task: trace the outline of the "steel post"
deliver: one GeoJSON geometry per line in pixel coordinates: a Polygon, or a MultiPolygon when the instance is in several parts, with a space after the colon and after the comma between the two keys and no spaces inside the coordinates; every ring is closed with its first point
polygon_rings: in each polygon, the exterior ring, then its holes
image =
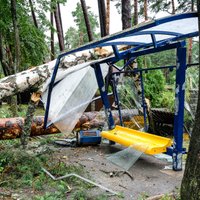
{"type": "Polygon", "coordinates": [[[181,47],[177,48],[177,57],[176,72],[175,101],[175,109],[174,128],[174,137],[173,152],[172,156],[173,160],[173,170],[177,171],[182,170],[182,164],[183,144],[183,133],[184,113],[184,106],[185,86],[185,81],[186,67],[187,69],[186,62],[186,48],[184,47],[181,47]]]}
{"type": "Polygon", "coordinates": [[[104,80],[103,78],[101,69],[100,64],[97,63],[91,67],[95,68],[94,69],[98,85],[100,92],[101,97],[105,110],[105,112],[108,124],[109,129],[113,129],[115,127],[114,122],[114,121],[111,110],[109,101],[106,89],[105,88],[104,80]]]}

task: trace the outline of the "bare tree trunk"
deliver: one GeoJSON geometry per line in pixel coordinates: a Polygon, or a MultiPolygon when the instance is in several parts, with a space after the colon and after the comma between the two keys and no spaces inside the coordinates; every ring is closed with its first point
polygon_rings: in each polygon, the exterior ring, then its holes
{"type": "Polygon", "coordinates": [[[103,0],[96,0],[98,1],[99,17],[100,21],[101,37],[107,36],[106,35],[106,16],[105,1],[103,0]]]}
{"type": "Polygon", "coordinates": [[[58,7],[56,7],[54,11],[54,14],[56,26],[58,38],[60,51],[64,51],[64,40],[62,32],[62,26],[61,26],[59,14],[58,7]]]}
{"type": "Polygon", "coordinates": [[[193,42],[192,38],[189,38],[188,41],[188,64],[191,64],[192,62],[192,46],[193,42]]]}
{"type": "Polygon", "coordinates": [[[54,60],[55,59],[55,55],[54,40],[54,32],[53,27],[54,29],[54,23],[53,16],[54,18],[53,14],[54,15],[52,11],[50,13],[51,30],[51,60],[54,60]]]}
{"type": "Polygon", "coordinates": [[[175,13],[175,4],[174,0],[171,1],[172,5],[172,15],[176,14],[175,13]]]}
{"type": "Polygon", "coordinates": [[[20,62],[20,55],[21,57],[20,48],[20,43],[19,32],[17,18],[16,4],[16,0],[11,0],[11,8],[12,18],[14,31],[15,39],[15,60],[14,73],[15,73],[19,70],[20,62]]]}
{"type": "MultiPolygon", "coordinates": [[[[200,198],[200,147],[200,98],[200,91],[199,89],[198,97],[197,111],[196,111],[194,127],[192,133],[190,140],[188,155],[185,168],[184,176],[182,181],[181,190],[181,200],[189,200],[187,199],[194,200],[199,200],[200,198]]],[[[197,6],[198,10],[198,17],[199,31],[200,29],[200,0],[198,0],[197,6]]],[[[200,89],[200,75],[199,77],[199,87],[200,89]]],[[[200,54],[200,47],[199,49],[199,56],[200,54]]],[[[200,55],[199,57],[199,64],[200,62],[200,55]]],[[[200,73],[200,66],[199,68],[199,75],[200,73]]],[[[200,40],[200,35],[199,38],[200,40]]]]}
{"type": "Polygon", "coordinates": [[[106,9],[106,35],[109,35],[110,33],[110,0],[106,0],[106,6],[107,4],[106,9]]]}
{"type": "Polygon", "coordinates": [[[138,0],[134,0],[134,25],[137,25],[138,23],[138,0]]]}
{"type": "Polygon", "coordinates": [[[122,5],[122,28],[123,30],[131,27],[131,5],[130,0],[123,0],[121,1],[122,5]]]}
{"type": "Polygon", "coordinates": [[[88,14],[87,9],[86,3],[85,0],[81,0],[81,4],[84,17],[85,23],[87,30],[88,37],[89,41],[92,41],[94,39],[93,36],[93,35],[90,23],[88,14]]]}
{"type": "Polygon", "coordinates": [[[57,3],[58,13],[61,27],[61,31],[63,39],[64,39],[64,35],[63,28],[62,19],[60,7],[60,3],[57,3]]]}
{"type": "Polygon", "coordinates": [[[146,22],[148,19],[148,11],[147,13],[148,9],[148,4],[147,0],[144,0],[144,18],[146,22]]]}
{"type": "MultiPolygon", "coordinates": [[[[11,0],[11,11],[13,24],[15,41],[15,66],[12,68],[14,68],[14,72],[15,74],[18,70],[19,72],[20,62],[21,53],[20,50],[20,44],[19,31],[17,19],[16,1],[17,0],[11,0]]],[[[17,96],[13,96],[11,99],[11,101],[10,108],[13,116],[17,116],[18,105],[17,104],[17,96]]]]}
{"type": "Polygon", "coordinates": [[[24,121],[24,125],[22,129],[21,138],[20,136],[21,142],[21,143],[24,149],[25,149],[28,143],[28,140],[31,133],[31,128],[33,120],[34,112],[35,114],[36,107],[38,104],[40,100],[40,93],[36,94],[38,93],[33,93],[31,97],[30,101],[28,105],[28,108],[26,113],[26,117],[24,121]]]}
{"type": "Polygon", "coordinates": [[[194,9],[195,0],[191,0],[191,10],[193,13],[194,9]]]}
{"type": "Polygon", "coordinates": [[[31,12],[34,24],[37,29],[38,27],[38,25],[36,17],[34,10],[33,4],[32,0],[29,0],[29,4],[31,9],[31,12]]]}
{"type": "Polygon", "coordinates": [[[0,60],[3,71],[5,76],[8,76],[9,74],[9,66],[5,59],[4,58],[3,42],[3,40],[2,35],[0,32],[0,60]]]}

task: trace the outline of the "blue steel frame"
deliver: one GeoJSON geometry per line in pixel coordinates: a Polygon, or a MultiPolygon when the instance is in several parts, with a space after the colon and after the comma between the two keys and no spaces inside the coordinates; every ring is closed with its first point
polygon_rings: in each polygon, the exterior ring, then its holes
{"type": "MultiPolygon", "coordinates": [[[[122,42],[119,42],[114,45],[112,44],[108,44],[109,41],[125,37],[132,35],[140,35],[144,33],[140,31],[144,31],[149,28],[153,27],[157,25],[166,23],[171,21],[183,19],[185,18],[198,17],[197,13],[193,12],[195,13],[186,13],[175,15],[168,17],[156,20],[152,22],[142,26],[139,26],[133,29],[129,29],[127,30],[102,39],[98,41],[89,43],[85,45],[75,49],[63,53],[58,56],[56,62],[49,86],[49,89],[47,97],[47,102],[45,114],[44,125],[45,129],[47,127],[47,123],[49,112],[50,107],[51,95],[54,85],[55,80],[60,62],[62,58],[70,54],[97,47],[104,46],[108,46],[112,45],[113,48],[115,53],[116,58],[110,60],[116,62],[116,60],[124,59],[125,55],[130,53],[130,50],[119,53],[117,47],[116,49],[116,45],[121,45],[126,43],[122,42]]],[[[175,33],[167,31],[160,32],[156,31],[150,31],[145,34],[150,34],[152,38],[152,42],[148,44],[132,42],[130,45],[134,45],[136,47],[131,49],[132,53],[138,50],[143,48],[152,47],[157,48],[157,47],[165,44],[169,44],[171,42],[176,41],[190,37],[198,36],[198,31],[182,35],[178,33],[175,33]],[[155,34],[162,34],[171,35],[175,37],[173,38],[162,41],[156,42],[155,39],[155,34]]]]}
{"type": "MultiPolygon", "coordinates": [[[[176,48],[177,50],[176,80],[176,108],[174,124],[174,143],[173,148],[169,148],[167,151],[168,154],[172,155],[173,159],[173,170],[182,170],[182,153],[184,153],[184,149],[182,148],[183,130],[184,99],[185,89],[185,83],[186,61],[186,53],[185,42],[176,42],[183,39],[191,37],[198,36],[198,31],[186,34],[182,34],[174,32],[166,31],[146,31],[144,30],[153,27],[157,25],[176,20],[193,17],[198,17],[197,13],[184,13],[157,20],[153,22],[137,28],[128,30],[102,39],[98,41],[90,43],[79,48],[63,53],[58,56],[49,86],[46,109],[45,113],[44,126],[46,129],[51,99],[51,95],[53,88],[55,84],[55,80],[60,62],[63,57],[73,53],[97,47],[108,46],[112,46],[114,54],[114,56],[92,65],[94,69],[101,95],[102,100],[104,105],[106,114],[108,121],[109,129],[114,129],[114,122],[105,87],[100,66],[101,63],[107,63],[112,64],[122,59],[128,59],[132,58],[132,61],[139,56],[145,55],[158,52],[176,48]],[[151,36],[152,42],[150,43],[126,42],[118,41],[120,42],[110,41],[117,39],[134,35],[142,35],[146,34],[151,36]],[[116,45],[121,45],[123,44],[128,44],[134,46],[134,47],[125,51],[119,52],[116,45]],[[174,37],[168,39],[157,42],[155,35],[158,34],[163,34],[172,36],[174,37]]],[[[143,107],[145,113],[146,111],[145,104],[143,107]]],[[[170,66],[170,69],[174,68],[174,66],[170,66]]],[[[143,94],[143,104],[144,102],[144,92],[143,94]]],[[[140,71],[141,75],[142,78],[142,71],[140,71]]],[[[143,87],[143,81],[142,84],[143,87]]]]}
{"type": "Polygon", "coordinates": [[[143,77],[142,73],[145,72],[153,70],[164,69],[168,68],[169,70],[176,69],[176,76],[175,97],[175,108],[174,129],[174,140],[173,147],[169,147],[166,152],[167,154],[172,156],[173,160],[173,170],[177,171],[182,170],[182,156],[185,152],[185,148],[183,148],[183,135],[184,113],[184,109],[185,87],[185,79],[187,67],[186,60],[186,51],[185,42],[182,42],[181,45],[177,44],[177,62],[176,66],[168,66],[152,68],[144,69],[138,69],[126,71],[121,71],[113,73],[114,74],[129,73],[135,73],[139,72],[140,74],[141,80],[142,98],[142,102],[144,121],[144,126],[145,130],[147,130],[146,113],[146,108],[145,97],[144,92],[143,77]]]}
{"type": "Polygon", "coordinates": [[[105,109],[105,113],[107,121],[109,128],[109,129],[113,129],[115,126],[114,121],[111,110],[109,101],[107,92],[105,87],[104,80],[102,74],[101,68],[99,63],[94,64],[96,65],[92,65],[92,66],[94,69],[98,85],[100,92],[101,98],[105,109]]]}

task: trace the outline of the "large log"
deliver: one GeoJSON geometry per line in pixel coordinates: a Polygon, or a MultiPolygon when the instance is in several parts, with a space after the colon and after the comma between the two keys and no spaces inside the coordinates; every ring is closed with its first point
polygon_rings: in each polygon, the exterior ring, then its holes
{"type": "MultiPolygon", "coordinates": [[[[4,118],[0,119],[0,140],[11,139],[19,138],[21,136],[24,123],[24,118],[19,117],[17,118],[4,118]]],[[[104,126],[106,122],[105,115],[106,114],[103,111],[99,112],[85,112],[81,117],[77,123],[75,127],[75,129],[85,129],[100,128],[104,126]]],[[[44,117],[42,116],[35,116],[33,120],[31,128],[31,132],[30,136],[35,136],[53,134],[60,133],[60,132],[55,126],[51,126],[46,129],[43,128],[44,117]]],[[[122,117],[125,122],[130,122],[133,117],[134,116],[138,115],[138,111],[136,110],[122,110],[122,117]]],[[[119,124],[118,113],[117,111],[113,111],[113,116],[116,124],[119,124]]]]}
{"type": "MultiPolygon", "coordinates": [[[[50,77],[54,68],[56,61],[57,60],[53,60],[53,61],[47,63],[39,66],[33,67],[27,70],[18,73],[14,75],[8,76],[2,79],[0,79],[0,100],[6,97],[19,93],[26,91],[27,89],[34,88],[37,92],[39,88],[43,92],[46,88],[50,80],[50,77]]],[[[60,80],[66,76],[66,74],[70,73],[70,68],[77,65],[82,63],[96,61],[94,60],[100,59],[111,56],[113,54],[113,50],[109,48],[96,48],[90,52],[88,51],[81,54],[79,53],[67,56],[64,57],[60,62],[59,69],[57,73],[56,81],[60,80]]],[[[120,45],[119,50],[122,50],[127,47],[121,46],[120,45]]]]}

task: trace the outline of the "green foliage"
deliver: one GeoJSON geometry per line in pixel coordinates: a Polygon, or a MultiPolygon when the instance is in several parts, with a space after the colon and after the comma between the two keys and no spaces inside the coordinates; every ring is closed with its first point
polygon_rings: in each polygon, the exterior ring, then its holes
{"type": "Polygon", "coordinates": [[[72,195],[71,199],[74,200],[87,200],[88,199],[87,196],[87,192],[84,190],[78,190],[72,195]]]}
{"type": "MultiPolygon", "coordinates": [[[[57,177],[63,175],[71,173],[75,173],[87,177],[83,167],[79,165],[70,165],[58,160],[54,158],[52,154],[40,154],[36,156],[25,151],[23,151],[17,148],[10,148],[9,145],[5,145],[0,155],[0,177],[1,187],[7,188],[5,187],[16,189],[31,188],[41,193],[33,199],[64,199],[66,196],[66,192],[68,191],[69,185],[73,188],[80,188],[77,190],[83,191],[87,191],[85,190],[94,186],[87,184],[81,180],[75,177],[69,177],[69,178],[57,181],[53,180],[44,173],[40,168],[44,167],[57,177]]],[[[74,194],[74,191],[70,193],[74,194]]]]}
{"type": "MultiPolygon", "coordinates": [[[[19,70],[21,71],[25,69],[30,66],[37,65],[41,64],[46,56],[48,51],[45,40],[46,37],[44,33],[44,24],[40,24],[40,27],[38,28],[35,27],[31,18],[31,16],[29,4],[27,4],[23,1],[17,1],[17,17],[19,30],[21,55],[20,57],[21,61],[20,68],[19,70]]],[[[14,59],[15,53],[15,45],[13,27],[11,14],[10,7],[10,1],[8,1],[0,0],[1,9],[0,10],[0,34],[2,35],[3,43],[4,48],[7,48],[9,46],[12,56],[14,59]]]]}
{"type": "Polygon", "coordinates": [[[152,107],[167,107],[171,106],[173,100],[172,95],[173,93],[169,91],[165,90],[165,84],[166,84],[164,76],[161,70],[157,70],[146,73],[144,76],[145,95],[150,101],[152,107]]]}
{"type": "Polygon", "coordinates": [[[192,62],[194,63],[198,63],[199,59],[199,42],[197,41],[193,41],[192,50],[192,62]]]}
{"type": "Polygon", "coordinates": [[[137,96],[137,91],[134,90],[133,78],[131,77],[125,77],[123,81],[123,84],[118,87],[119,95],[120,100],[122,108],[129,109],[127,108],[132,108],[136,106],[137,106],[138,99],[137,96]]]}
{"type": "MultiPolygon", "coordinates": [[[[0,106],[0,118],[8,118],[12,116],[12,115],[9,105],[5,104],[1,105],[0,106]]],[[[19,105],[17,116],[21,117],[25,117],[26,116],[27,106],[28,105],[21,105],[23,104],[19,105]]],[[[36,117],[37,116],[41,116],[44,115],[44,110],[42,108],[38,107],[35,112],[36,117]]]]}
{"type": "MultiPolygon", "coordinates": [[[[73,18],[74,16],[74,21],[76,25],[76,27],[70,27],[67,31],[65,37],[65,38],[68,48],[74,48],[89,42],[88,38],[87,31],[85,23],[82,9],[80,3],[77,3],[76,10],[72,12],[73,18]]],[[[88,6],[88,14],[92,32],[94,36],[95,39],[97,39],[100,37],[99,34],[96,33],[96,28],[100,27],[99,26],[97,19],[97,16],[93,14],[93,13],[88,6]]]]}
{"type": "Polygon", "coordinates": [[[1,177],[1,181],[6,181],[3,186],[11,186],[14,188],[31,186],[34,177],[38,175],[40,171],[41,167],[41,162],[39,158],[38,157],[34,157],[30,155],[23,151],[15,149],[15,150],[6,149],[6,150],[1,151],[0,158],[1,177]]]}

